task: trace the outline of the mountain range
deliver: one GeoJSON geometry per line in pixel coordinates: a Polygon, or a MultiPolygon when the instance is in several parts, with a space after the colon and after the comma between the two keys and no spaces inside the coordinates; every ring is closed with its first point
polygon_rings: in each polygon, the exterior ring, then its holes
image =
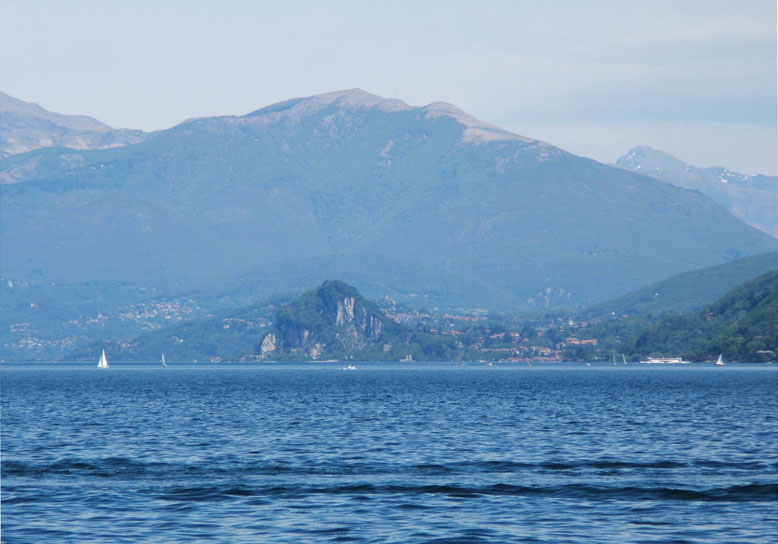
{"type": "Polygon", "coordinates": [[[98,149],[121,146],[142,141],[149,135],[139,130],[115,129],[91,117],[80,115],[64,115],[51,112],[33,103],[24,102],[0,91],[0,159],[8,156],[46,147],[58,146],[76,149],[98,149]]]}
{"type": "Polygon", "coordinates": [[[631,149],[615,162],[616,167],[655,178],[670,184],[699,191],[718,203],[743,221],[773,236],[778,238],[778,178],[772,176],[756,175],[752,176],[743,174],[721,167],[700,168],[686,163],[666,153],[647,146],[638,146],[631,149]]]}
{"type": "Polygon", "coordinates": [[[255,278],[256,299],[354,272],[373,281],[370,295],[392,293],[403,301],[434,301],[442,305],[484,305],[509,309],[574,306],[608,299],[674,274],[776,249],[774,239],[742,222],[702,194],[573,155],[549,144],[517,135],[475,119],[449,103],[434,103],[420,108],[355,89],[284,101],[245,115],[192,119],[167,130],[139,136],[139,143],[103,149],[42,148],[0,160],[2,279],[38,284],[143,285],[156,290],[185,289],[204,284],[219,285],[238,277],[255,278]]]}

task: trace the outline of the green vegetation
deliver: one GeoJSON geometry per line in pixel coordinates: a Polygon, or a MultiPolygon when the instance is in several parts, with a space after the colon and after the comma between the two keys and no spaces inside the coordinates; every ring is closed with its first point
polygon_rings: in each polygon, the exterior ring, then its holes
{"type": "Polygon", "coordinates": [[[245,359],[251,355],[257,336],[269,328],[274,314],[283,299],[278,297],[208,317],[192,319],[139,334],[133,337],[92,342],[89,346],[71,350],[65,355],[64,360],[96,360],[102,348],[106,350],[113,361],[159,361],[163,352],[168,362],[185,361],[233,361],[245,359]]]}
{"type": "MultiPolygon", "coordinates": [[[[82,151],[49,148],[0,160],[0,175],[14,182],[0,184],[4,210],[0,220],[3,251],[0,274],[5,279],[53,283],[91,281],[143,284],[168,295],[204,281],[220,282],[244,272],[266,270],[267,290],[258,284],[254,297],[292,291],[349,272],[338,260],[360,261],[366,255],[379,255],[395,264],[390,274],[374,275],[371,296],[391,295],[398,290],[430,301],[429,305],[484,307],[515,311],[580,306],[626,292],[675,273],[773,249],[775,240],[743,224],[704,196],[571,155],[549,145],[522,139],[474,143],[462,141],[464,127],[449,116],[428,117],[423,109],[395,111],[337,103],[321,106],[301,100],[301,111],[286,117],[297,105],[290,103],[244,116],[192,120],[149,136],[143,143],[113,149],[82,151]],[[315,265],[304,274],[285,275],[293,260],[302,266],[318,260],[328,263],[328,276],[315,278],[315,265]]],[[[364,278],[347,277],[361,286],[364,278]]]]}
{"type": "MultiPolygon", "coordinates": [[[[275,323],[275,330],[289,333],[293,331],[308,330],[316,342],[331,345],[335,343],[338,332],[334,324],[337,317],[338,303],[346,298],[361,297],[355,288],[343,282],[337,281],[326,281],[317,289],[308,291],[293,301],[281,307],[276,314],[275,323]]],[[[383,325],[387,327],[388,323],[374,304],[361,300],[371,314],[375,316],[379,316],[383,325]]]]}
{"type": "Polygon", "coordinates": [[[682,313],[695,311],[723,296],[736,286],[770,271],[778,269],[778,252],[770,252],[741,259],[723,264],[682,273],[632,292],[610,301],[592,306],[580,312],[580,319],[602,318],[612,315],[659,317],[666,312],[682,313]]]}
{"type": "MultiPolygon", "coordinates": [[[[643,359],[649,356],[681,356],[689,360],[698,361],[715,359],[719,354],[732,361],[761,361],[776,360],[778,336],[778,272],[768,272],[731,290],[718,300],[692,313],[665,312],[658,316],[648,314],[629,317],[613,316],[577,327],[575,335],[596,340],[594,345],[565,346],[562,358],[570,360],[608,359],[612,353],[624,354],[631,360],[643,359]]],[[[545,336],[563,336],[555,331],[565,329],[559,325],[550,325],[545,336]]]]}
{"type": "Polygon", "coordinates": [[[446,360],[457,359],[460,355],[456,341],[451,337],[435,336],[423,331],[400,325],[385,316],[377,305],[364,299],[355,288],[343,282],[330,280],[323,283],[319,288],[308,291],[278,310],[273,328],[261,336],[254,349],[259,359],[276,361],[291,360],[331,359],[346,360],[398,360],[410,357],[416,360],[446,360]]]}
{"type": "Polygon", "coordinates": [[[714,359],[720,352],[727,360],[742,361],[754,361],[775,360],[778,352],[778,272],[771,272],[763,275],[734,289],[718,301],[695,313],[668,317],[636,336],[632,341],[632,352],[644,354],[679,354],[694,360],[714,359]]]}
{"type": "Polygon", "coordinates": [[[170,299],[156,297],[153,291],[128,285],[115,294],[98,284],[85,290],[66,285],[36,287],[17,283],[4,289],[4,329],[4,359],[9,360],[95,359],[103,347],[108,349],[113,360],[156,360],[164,352],[170,360],[277,360],[326,359],[397,360],[410,356],[415,360],[577,360],[610,359],[613,353],[626,355],[632,361],[650,356],[682,356],[694,360],[714,359],[720,352],[729,360],[763,361],[776,359],[776,272],[770,272],[731,290],[723,297],[689,314],[670,311],[632,315],[604,312],[602,308],[624,308],[624,301],[638,301],[634,308],[656,308],[651,299],[642,305],[641,296],[660,287],[662,293],[678,293],[688,286],[692,297],[702,298],[708,284],[712,294],[734,276],[752,274],[763,266],[772,267],[773,253],[736,263],[681,275],[611,303],[569,314],[497,314],[479,310],[450,310],[443,312],[419,310],[387,298],[379,300],[383,309],[362,297],[355,288],[341,281],[325,281],[320,288],[294,295],[277,296],[227,311],[212,311],[251,296],[242,282],[217,289],[198,300],[185,295],[170,299]],[[262,354],[262,342],[270,332],[278,338],[279,349],[271,354],[262,354]],[[128,303],[119,311],[109,312],[105,305],[119,297],[128,303]],[[336,323],[346,315],[344,299],[354,299],[347,322],[336,323]],[[10,323],[7,315],[25,316],[29,321],[10,323]],[[62,339],[57,343],[42,340],[42,332],[62,339]],[[66,302],[82,294],[80,304],[66,302]]]}

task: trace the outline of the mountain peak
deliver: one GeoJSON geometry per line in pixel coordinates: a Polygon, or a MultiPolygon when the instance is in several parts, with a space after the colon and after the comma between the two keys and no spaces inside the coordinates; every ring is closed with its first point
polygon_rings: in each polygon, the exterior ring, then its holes
{"type": "Polygon", "coordinates": [[[397,99],[388,99],[365,91],[359,88],[350,89],[330,92],[311,96],[307,99],[327,104],[336,103],[342,106],[375,108],[385,111],[401,111],[413,109],[409,104],[397,99]]]}
{"type": "Polygon", "coordinates": [[[688,164],[665,152],[644,145],[634,147],[616,161],[614,167],[645,175],[673,185],[698,191],[706,195],[731,212],[734,216],[774,237],[778,237],[778,208],[776,204],[776,178],[761,175],[751,176],[732,171],[722,167],[699,167],[688,164]]]}
{"type": "Polygon", "coordinates": [[[426,119],[435,119],[448,116],[465,127],[462,136],[462,142],[477,143],[501,140],[508,140],[533,143],[537,140],[523,137],[477,119],[452,104],[445,102],[434,102],[422,107],[414,107],[398,99],[381,97],[358,88],[352,88],[283,101],[248,114],[251,117],[265,116],[272,119],[285,118],[297,121],[305,117],[316,113],[327,107],[336,106],[343,110],[376,109],[385,112],[419,111],[426,119]]]}
{"type": "Polygon", "coordinates": [[[658,150],[646,145],[639,145],[633,147],[624,155],[617,159],[615,166],[623,169],[628,170],[646,175],[655,175],[656,172],[663,171],[677,171],[682,172],[688,170],[688,165],[682,161],[665,152],[658,150]]]}
{"type": "Polygon", "coordinates": [[[269,116],[271,118],[290,118],[294,120],[298,120],[309,115],[314,114],[327,107],[334,105],[346,110],[372,108],[388,112],[411,110],[413,108],[404,102],[396,99],[387,99],[367,92],[358,88],[352,88],[282,101],[249,113],[249,117],[269,116]]]}

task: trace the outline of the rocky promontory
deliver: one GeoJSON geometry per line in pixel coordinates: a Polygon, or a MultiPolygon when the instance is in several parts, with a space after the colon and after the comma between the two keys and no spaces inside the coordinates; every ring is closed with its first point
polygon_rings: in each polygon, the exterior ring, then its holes
{"type": "Polygon", "coordinates": [[[419,360],[456,358],[458,349],[454,340],[435,338],[411,328],[402,326],[385,316],[375,303],[368,301],[352,286],[338,280],[328,280],[316,289],[306,292],[294,301],[281,307],[277,313],[274,325],[256,344],[255,351],[261,360],[395,360],[408,359],[419,360]]]}

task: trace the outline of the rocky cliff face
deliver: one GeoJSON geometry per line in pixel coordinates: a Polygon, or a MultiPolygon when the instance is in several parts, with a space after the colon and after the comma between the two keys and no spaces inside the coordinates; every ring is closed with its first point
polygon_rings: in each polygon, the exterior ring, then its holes
{"type": "Polygon", "coordinates": [[[369,310],[355,297],[346,297],[338,301],[336,318],[335,322],[336,326],[344,326],[356,335],[356,337],[363,337],[367,341],[377,341],[383,329],[383,324],[381,319],[375,315],[370,314],[369,310]]]}
{"type": "Polygon", "coordinates": [[[352,287],[340,281],[326,281],[319,288],[308,292],[292,303],[279,310],[273,329],[258,342],[256,350],[261,359],[272,360],[283,358],[305,358],[314,360],[322,358],[340,358],[365,355],[370,352],[389,353],[402,342],[399,327],[384,316],[376,306],[365,299],[352,287]]]}

